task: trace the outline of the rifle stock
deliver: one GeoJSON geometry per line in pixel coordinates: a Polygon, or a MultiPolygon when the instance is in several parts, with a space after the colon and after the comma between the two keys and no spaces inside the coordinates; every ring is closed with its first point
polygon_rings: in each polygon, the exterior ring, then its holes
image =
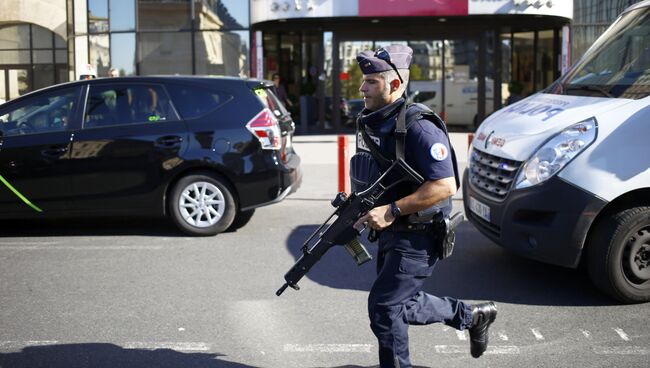
{"type": "Polygon", "coordinates": [[[349,197],[344,193],[338,193],[332,204],[337,209],[328,218],[301,246],[302,255],[284,276],[285,283],[275,294],[279,296],[289,287],[299,291],[298,282],[320,259],[330,248],[336,245],[344,245],[359,266],[372,258],[365,248],[358,240],[359,231],[352,227],[356,221],[374,207],[377,202],[387,190],[400,183],[410,181],[420,185],[423,181],[422,177],[402,160],[398,159],[382,174],[380,178],[367,189],[359,193],[352,193],[349,197]],[[328,225],[329,221],[336,215],[336,219],[328,225]],[[316,240],[310,248],[310,242],[317,237],[316,240]]]}

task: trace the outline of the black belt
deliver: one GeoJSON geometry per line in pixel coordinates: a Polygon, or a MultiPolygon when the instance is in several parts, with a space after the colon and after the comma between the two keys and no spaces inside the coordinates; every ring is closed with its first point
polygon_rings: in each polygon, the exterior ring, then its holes
{"type": "Polygon", "coordinates": [[[423,223],[411,223],[407,221],[402,221],[398,220],[385,229],[389,231],[408,232],[431,232],[436,231],[440,229],[444,229],[444,221],[439,222],[423,223]]]}

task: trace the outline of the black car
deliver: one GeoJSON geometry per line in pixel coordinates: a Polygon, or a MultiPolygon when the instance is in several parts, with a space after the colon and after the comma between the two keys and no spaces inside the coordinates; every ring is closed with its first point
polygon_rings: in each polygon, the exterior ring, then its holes
{"type": "Polygon", "coordinates": [[[251,79],[171,76],[167,77],[142,77],[104,78],[66,83],[37,91],[0,105],[0,218],[10,218],[103,215],[121,215],[168,216],[184,232],[194,235],[210,235],[243,226],[251,217],[255,208],[280,201],[299,187],[301,182],[300,160],[291,143],[294,125],[290,115],[270,90],[271,82],[251,79]]]}

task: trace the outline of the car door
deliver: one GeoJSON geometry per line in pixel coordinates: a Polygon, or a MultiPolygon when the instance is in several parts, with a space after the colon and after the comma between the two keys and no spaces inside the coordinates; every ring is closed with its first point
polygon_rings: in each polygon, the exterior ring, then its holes
{"type": "Polygon", "coordinates": [[[93,211],[102,213],[131,211],[140,212],[160,211],[165,181],[170,176],[170,172],[181,162],[179,158],[187,143],[187,134],[185,126],[174,109],[163,86],[155,83],[116,83],[90,84],[82,127],[75,131],[70,157],[76,171],[72,179],[72,187],[77,194],[70,205],[72,210],[93,211]]]}
{"type": "Polygon", "coordinates": [[[76,116],[80,99],[81,85],[31,95],[0,106],[0,215],[8,215],[12,217],[18,217],[25,214],[48,213],[66,210],[66,201],[70,195],[69,168],[70,143],[72,134],[71,126],[76,116]]]}

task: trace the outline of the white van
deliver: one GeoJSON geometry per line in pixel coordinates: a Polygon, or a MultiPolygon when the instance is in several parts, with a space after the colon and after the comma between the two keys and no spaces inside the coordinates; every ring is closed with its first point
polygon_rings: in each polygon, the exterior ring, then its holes
{"type": "MultiPolygon", "coordinates": [[[[445,123],[449,126],[459,126],[468,128],[473,131],[477,123],[478,103],[478,82],[474,80],[459,80],[451,79],[445,81],[445,123]]],[[[409,94],[413,96],[411,101],[421,103],[429,107],[432,111],[440,113],[443,109],[442,104],[442,82],[439,80],[413,80],[408,83],[409,94]]],[[[488,115],[493,112],[493,81],[489,78],[486,82],[486,109],[485,114],[488,115]]]]}
{"type": "Polygon", "coordinates": [[[464,175],[463,192],[466,216],[481,232],[499,245],[530,258],[553,264],[575,268],[582,262],[586,265],[591,278],[598,287],[620,301],[628,303],[650,301],[650,1],[646,0],[628,8],[591,47],[570,71],[543,91],[495,112],[480,125],[472,142],[468,168],[464,175]]]}

